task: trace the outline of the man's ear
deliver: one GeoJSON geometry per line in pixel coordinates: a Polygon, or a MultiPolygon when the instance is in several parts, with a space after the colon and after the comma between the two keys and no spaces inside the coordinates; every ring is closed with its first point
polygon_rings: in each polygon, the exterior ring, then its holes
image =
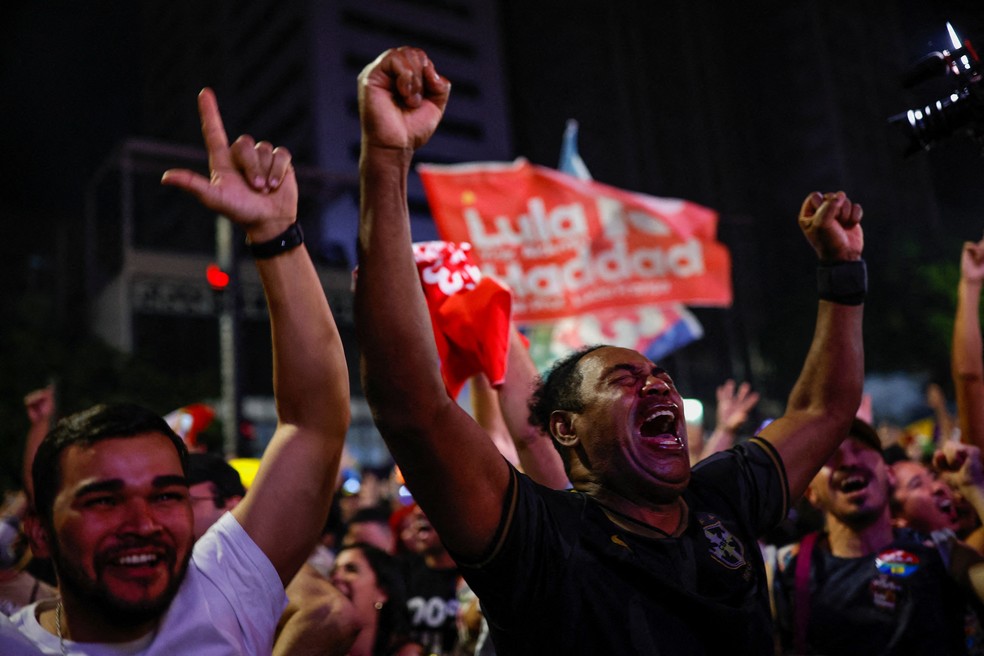
{"type": "Polygon", "coordinates": [[[23,529],[26,536],[28,537],[33,554],[38,557],[43,558],[50,558],[52,555],[50,547],[50,537],[43,523],[36,513],[30,511],[25,517],[23,521],[23,529]]]}
{"type": "Polygon", "coordinates": [[[895,488],[896,490],[898,480],[895,472],[895,468],[891,465],[887,465],[886,468],[886,478],[888,487],[888,491],[890,496],[894,496],[895,488]]]}
{"type": "Polygon", "coordinates": [[[820,504],[820,500],[813,484],[811,482],[804,493],[804,496],[811,506],[817,509],[822,511],[823,509],[820,504]]]}
{"type": "Polygon", "coordinates": [[[568,447],[574,446],[578,442],[574,427],[574,415],[571,411],[555,410],[550,414],[550,430],[553,437],[562,445],[568,447]]]}

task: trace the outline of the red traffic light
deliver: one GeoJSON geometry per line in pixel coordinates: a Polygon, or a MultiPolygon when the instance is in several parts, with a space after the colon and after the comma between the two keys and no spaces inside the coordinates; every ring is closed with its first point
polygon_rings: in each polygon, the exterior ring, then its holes
{"type": "Polygon", "coordinates": [[[224,271],[215,263],[210,263],[206,269],[206,278],[209,285],[215,290],[220,291],[226,289],[230,280],[229,274],[224,271]]]}

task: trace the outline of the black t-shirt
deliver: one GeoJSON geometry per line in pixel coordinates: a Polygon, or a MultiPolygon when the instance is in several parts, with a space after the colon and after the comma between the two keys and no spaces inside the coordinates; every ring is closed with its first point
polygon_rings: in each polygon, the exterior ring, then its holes
{"type": "Polygon", "coordinates": [[[756,537],[784,518],[789,490],[780,459],[769,443],[755,439],[708,459],[696,466],[684,497],[689,509],[687,530],[679,538],[649,539],[628,532],[611,522],[596,502],[580,492],[548,490],[517,473],[509,511],[504,514],[501,544],[487,563],[460,570],[481,601],[499,656],[514,654],[768,654],[773,648],[772,627],[764,568],[756,537]]]}
{"type": "Polygon", "coordinates": [[[456,614],[458,609],[457,586],[459,575],[457,569],[434,569],[427,567],[422,558],[412,557],[405,560],[405,576],[407,592],[407,605],[411,628],[411,639],[425,647],[425,653],[449,655],[453,653],[457,642],[456,614]]]}
{"type": "MultiPolygon", "coordinates": [[[[949,575],[936,545],[910,530],[898,529],[893,542],[875,553],[857,558],[840,558],[832,555],[824,538],[818,540],[812,552],[809,582],[810,603],[806,637],[806,652],[812,654],[865,655],[941,655],[979,653],[980,630],[971,600],[949,575]]],[[[795,574],[799,544],[780,550],[774,584],[778,629],[784,653],[793,653],[794,632],[795,574]]]]}

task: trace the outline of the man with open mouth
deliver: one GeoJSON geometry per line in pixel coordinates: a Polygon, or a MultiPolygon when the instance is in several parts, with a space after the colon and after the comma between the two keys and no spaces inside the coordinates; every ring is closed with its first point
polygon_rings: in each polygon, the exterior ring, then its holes
{"type": "Polygon", "coordinates": [[[766,577],[756,538],[785,518],[789,499],[799,496],[848,431],[860,401],[863,375],[862,307],[866,289],[860,207],[842,193],[810,193],[801,206],[798,224],[819,259],[817,327],[801,374],[789,398],[786,413],[747,442],[712,457],[691,470],[682,401],[669,372],[636,351],[608,346],[587,349],[560,361],[535,392],[530,417],[562,454],[573,491],[548,490],[516,471],[500,455],[488,435],[445,391],[425,302],[413,259],[407,201],[407,174],[414,154],[435,133],[449,98],[450,85],[422,50],[400,47],[383,53],[359,75],[362,198],[356,312],[365,392],[377,424],[413,493],[479,598],[499,654],[647,654],[772,653],[773,643],[766,577]]]}
{"type": "MultiPolygon", "coordinates": [[[[976,550],[956,540],[952,531],[934,532],[955,525],[951,496],[922,464],[911,462],[886,465],[877,433],[866,423],[856,418],[849,437],[828,460],[808,487],[807,499],[824,513],[825,531],[806,535],[800,543],[779,550],[774,587],[777,624],[784,654],[974,654],[984,645],[979,615],[981,587],[974,579],[980,575],[982,557],[976,550]],[[890,505],[896,508],[894,520],[890,505]]],[[[942,465],[960,466],[955,457],[942,465]]]]}
{"type": "Polygon", "coordinates": [[[934,455],[932,468],[920,462],[904,460],[893,463],[891,468],[894,481],[890,503],[893,519],[897,525],[909,527],[926,535],[939,531],[952,531],[979,551],[984,551],[984,530],[979,528],[984,514],[984,472],[978,447],[950,441],[945,443],[934,455]]]}
{"type": "Polygon", "coordinates": [[[194,542],[186,446],[157,413],[129,404],[100,405],[62,419],[40,444],[33,465],[33,514],[24,522],[35,553],[52,557],[59,584],[57,600],[27,606],[9,619],[0,617],[0,636],[20,633],[44,654],[270,654],[276,627],[287,602],[284,589],[315,545],[327,517],[349,417],[348,374],[341,342],[322,287],[297,224],[297,184],[289,152],[245,136],[229,145],[213,92],[207,88],[198,96],[203,134],[209,157],[210,178],[187,170],[168,170],[162,182],[190,192],[210,209],[227,217],[245,230],[267,298],[271,323],[278,423],[249,495],[194,542]]]}

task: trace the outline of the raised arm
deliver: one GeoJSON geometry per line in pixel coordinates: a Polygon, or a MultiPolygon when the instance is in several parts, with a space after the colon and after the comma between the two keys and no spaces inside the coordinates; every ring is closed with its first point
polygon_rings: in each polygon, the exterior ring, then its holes
{"type": "Polygon", "coordinates": [[[407,177],[414,151],[425,144],[439,124],[451,87],[437,72],[423,50],[402,48],[386,52],[360,73],[358,94],[362,127],[360,227],[358,241],[359,269],[354,301],[361,356],[363,385],[377,425],[413,494],[450,550],[462,558],[478,558],[488,549],[499,524],[504,496],[509,482],[509,468],[483,429],[448,397],[438,369],[438,358],[426,305],[412,253],[406,191],[407,177]]]}
{"type": "MultiPolygon", "coordinates": [[[[962,444],[947,440],[933,455],[933,465],[944,482],[963,497],[975,512],[979,521],[984,521],[984,466],[979,448],[973,445],[962,444]]],[[[977,551],[984,553],[984,527],[979,527],[963,539],[977,551]]]]}
{"type": "Polygon", "coordinates": [[[807,197],[800,210],[799,225],[820,259],[819,283],[821,299],[819,303],[815,333],[801,373],[790,395],[785,414],[764,429],[760,435],[775,446],[784,464],[788,476],[791,499],[798,498],[823,464],[846,436],[861,400],[864,369],[862,335],[863,299],[866,285],[862,267],[863,234],[860,224],[863,208],[851,202],[843,192],[822,194],[815,192],[807,197]]]}
{"type": "Polygon", "coordinates": [[[935,440],[937,444],[950,440],[954,433],[955,424],[954,419],[947,406],[947,400],[944,392],[941,386],[936,383],[931,383],[927,386],[926,393],[926,404],[933,412],[936,427],[935,432],[936,433],[935,440]]]}
{"type": "Polygon", "coordinates": [[[750,412],[758,402],[760,397],[759,393],[752,391],[749,383],[745,382],[736,387],[735,380],[729,379],[716,389],[716,424],[713,432],[703,445],[698,460],[701,460],[715,453],[729,448],[734,445],[738,431],[747,419],[750,412]]]}
{"type": "Polygon", "coordinates": [[[965,242],[961,257],[961,277],[958,285],[957,302],[952,348],[952,374],[955,389],[961,441],[984,449],[984,360],[979,313],[979,303],[984,272],[984,239],[977,243],[965,242]]]}
{"type": "MultiPolygon", "coordinates": [[[[316,271],[304,245],[275,249],[280,252],[256,261],[268,303],[273,344],[274,388],[279,422],[249,493],[233,512],[240,524],[267,555],[285,583],[291,579],[310,553],[326,520],[349,418],[348,375],[341,342],[316,271]]],[[[227,217],[245,230],[249,243],[258,245],[278,239],[297,221],[297,185],[289,152],[243,135],[230,148],[213,92],[207,88],[198,96],[203,135],[209,157],[210,179],[187,170],[169,170],[161,181],[192,193],[207,207],[227,217]]]]}
{"type": "Polygon", "coordinates": [[[529,401],[538,375],[535,365],[518,331],[514,326],[510,339],[506,378],[498,393],[502,415],[516,449],[523,470],[536,482],[555,489],[565,489],[570,485],[560,456],[550,438],[529,422],[529,401]]]}
{"type": "Polygon", "coordinates": [[[514,466],[521,467],[516,446],[513,441],[503,416],[498,393],[493,387],[484,373],[479,373],[469,378],[469,386],[472,415],[489,436],[502,456],[514,466]]]}
{"type": "MultiPolygon", "coordinates": [[[[971,505],[980,518],[984,518],[984,473],[980,457],[980,450],[975,446],[948,441],[943,443],[942,447],[934,453],[933,464],[944,480],[962,494],[971,505]]],[[[948,569],[950,574],[957,582],[968,586],[980,601],[984,601],[984,530],[978,528],[965,538],[963,542],[953,539],[948,561],[948,569]]]]}
{"type": "Polygon", "coordinates": [[[24,489],[29,501],[33,502],[33,478],[31,473],[36,452],[41,442],[50,429],[55,410],[55,389],[53,384],[44,388],[36,390],[25,396],[24,401],[25,408],[30,424],[26,439],[22,462],[22,469],[24,489]]]}

